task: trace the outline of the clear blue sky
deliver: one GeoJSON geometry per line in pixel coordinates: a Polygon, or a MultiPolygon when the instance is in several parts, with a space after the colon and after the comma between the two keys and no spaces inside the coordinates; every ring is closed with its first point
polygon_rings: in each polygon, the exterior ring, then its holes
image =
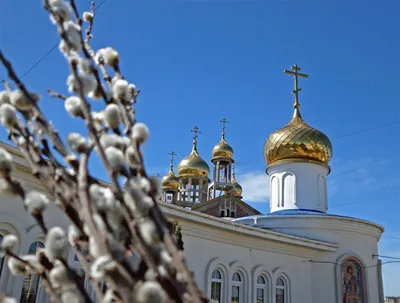
{"type": "MultiPolygon", "coordinates": [[[[211,149],[219,141],[220,131],[219,119],[226,117],[230,122],[227,131],[228,142],[234,147],[238,166],[238,180],[248,185],[250,176],[262,182],[244,192],[251,204],[263,212],[268,211],[267,180],[263,174],[265,165],[261,151],[264,142],[270,133],[288,122],[292,113],[292,79],[282,71],[297,63],[311,76],[299,83],[303,89],[300,99],[303,116],[308,123],[322,130],[331,138],[334,148],[334,156],[329,184],[329,205],[332,213],[361,217],[385,225],[386,232],[380,243],[381,253],[400,257],[399,194],[399,124],[342,138],[340,136],[400,119],[400,104],[398,96],[400,61],[399,24],[400,2],[395,0],[381,1],[296,1],[208,1],[140,0],[132,1],[108,0],[97,10],[93,47],[113,46],[121,53],[123,74],[143,90],[137,108],[138,120],[146,122],[152,131],[151,140],[145,149],[148,168],[153,173],[163,174],[168,170],[169,152],[173,150],[182,158],[190,152],[192,138],[189,130],[195,125],[200,126],[199,153],[209,161],[211,149]]],[[[41,5],[42,0],[3,0],[0,5],[0,46],[13,62],[18,73],[23,74],[58,41],[56,33],[41,5]]],[[[63,135],[72,130],[82,130],[81,121],[72,121],[65,115],[62,102],[46,97],[45,89],[49,87],[66,94],[65,79],[68,74],[64,60],[57,49],[25,77],[28,87],[42,93],[45,112],[51,116],[63,135]]],[[[400,264],[392,264],[385,267],[385,295],[400,295],[395,276],[400,264]]],[[[94,162],[92,167],[98,176],[103,177],[103,173],[94,162]]],[[[91,2],[80,0],[81,9],[88,7],[91,2]]],[[[0,68],[1,79],[5,77],[4,69],[0,68]]],[[[6,139],[2,129],[0,139],[6,139]]]]}

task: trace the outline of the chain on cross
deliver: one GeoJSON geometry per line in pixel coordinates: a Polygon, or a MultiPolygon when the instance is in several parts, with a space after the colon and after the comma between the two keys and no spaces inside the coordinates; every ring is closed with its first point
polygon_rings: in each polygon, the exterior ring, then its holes
{"type": "Polygon", "coordinates": [[[199,130],[198,126],[194,126],[193,130],[190,131],[194,133],[194,137],[193,138],[195,142],[197,142],[198,134],[201,133],[199,130]]]}
{"type": "Polygon", "coordinates": [[[170,157],[171,155],[170,166],[173,167],[174,161],[174,156],[177,156],[177,154],[173,151],[169,153],[170,157]]]}
{"type": "Polygon", "coordinates": [[[298,94],[301,90],[302,89],[298,87],[298,77],[307,78],[308,78],[308,75],[306,74],[299,73],[299,72],[301,69],[297,64],[291,67],[292,71],[287,70],[283,70],[285,74],[289,74],[294,76],[294,89],[291,93],[295,95],[295,101],[294,106],[295,108],[299,108],[300,106],[299,101],[298,94]]]}

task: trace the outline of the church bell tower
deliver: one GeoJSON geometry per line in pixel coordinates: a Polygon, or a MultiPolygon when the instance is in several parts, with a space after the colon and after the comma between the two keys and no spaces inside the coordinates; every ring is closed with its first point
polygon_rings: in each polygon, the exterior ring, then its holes
{"type": "Polygon", "coordinates": [[[226,124],[228,121],[224,118],[220,121],[222,124],[222,133],[220,142],[213,148],[212,153],[213,173],[213,179],[208,189],[208,200],[215,198],[219,196],[224,192],[228,192],[233,187],[232,180],[232,164],[234,163],[233,154],[233,150],[231,146],[226,142],[225,135],[226,124]]]}

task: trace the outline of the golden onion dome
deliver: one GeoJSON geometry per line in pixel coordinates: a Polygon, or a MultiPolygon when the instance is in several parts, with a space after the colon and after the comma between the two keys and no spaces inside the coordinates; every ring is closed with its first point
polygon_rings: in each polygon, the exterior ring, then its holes
{"type": "Polygon", "coordinates": [[[216,145],[215,146],[212,151],[212,160],[220,158],[231,159],[233,160],[233,151],[232,147],[228,144],[227,143],[225,139],[225,135],[223,132],[222,135],[220,142],[216,145]]]}
{"type": "Polygon", "coordinates": [[[170,165],[170,169],[168,173],[163,177],[161,182],[163,191],[164,190],[178,190],[179,188],[179,181],[178,177],[174,174],[173,169],[173,165],[170,165]]]}
{"type": "Polygon", "coordinates": [[[208,178],[210,170],[208,164],[202,159],[198,153],[196,145],[197,145],[197,141],[193,141],[193,147],[191,153],[179,163],[177,170],[178,174],[178,177],[204,177],[208,178]]]}
{"type": "Polygon", "coordinates": [[[233,195],[238,197],[242,197],[242,187],[237,181],[235,178],[235,173],[233,173],[232,176],[232,185],[233,183],[232,193],[233,195]]]}
{"type": "Polygon", "coordinates": [[[268,164],[272,164],[280,160],[289,159],[305,159],[319,162],[327,165],[331,160],[333,151],[331,142],[325,134],[318,130],[308,125],[302,118],[299,109],[298,103],[295,107],[294,115],[287,125],[271,134],[265,142],[263,150],[264,158],[268,164]]]}

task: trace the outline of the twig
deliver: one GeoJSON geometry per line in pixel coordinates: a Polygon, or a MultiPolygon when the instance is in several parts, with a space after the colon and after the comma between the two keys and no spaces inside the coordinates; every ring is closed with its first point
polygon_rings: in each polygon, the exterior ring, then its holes
{"type": "Polygon", "coordinates": [[[47,91],[50,95],[51,97],[58,98],[64,100],[68,99],[67,98],[65,95],[55,92],[49,88],[48,90],[47,88],[47,91]]]}

